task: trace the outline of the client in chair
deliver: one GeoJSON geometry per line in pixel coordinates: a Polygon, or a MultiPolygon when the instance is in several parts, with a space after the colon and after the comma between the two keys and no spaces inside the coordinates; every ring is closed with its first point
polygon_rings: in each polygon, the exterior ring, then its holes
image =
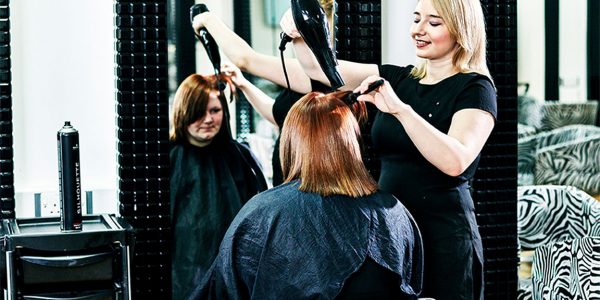
{"type": "Polygon", "coordinates": [[[261,170],[249,149],[233,139],[229,127],[229,115],[224,94],[218,87],[218,82],[230,82],[229,78],[224,76],[204,76],[192,74],[183,81],[176,92],[172,112],[170,156],[170,198],[174,246],[172,258],[173,299],[185,299],[191,291],[195,277],[202,278],[217,254],[219,245],[231,221],[246,201],[256,194],[266,189],[266,183],[261,170]]]}
{"type": "MultiPolygon", "coordinates": [[[[282,131],[280,155],[285,183],[253,197],[238,213],[223,238],[218,255],[206,277],[201,281],[190,299],[416,299],[421,289],[423,260],[421,237],[418,228],[404,206],[391,194],[380,191],[362,162],[359,144],[359,125],[350,108],[342,101],[349,94],[345,92],[326,94],[312,92],[300,99],[289,112],[282,131]]],[[[364,110],[364,105],[354,104],[357,111],[364,110]]]]}

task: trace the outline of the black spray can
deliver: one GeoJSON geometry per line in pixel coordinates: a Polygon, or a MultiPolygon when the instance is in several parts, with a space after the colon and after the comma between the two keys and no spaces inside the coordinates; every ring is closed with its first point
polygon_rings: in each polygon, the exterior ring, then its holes
{"type": "Polygon", "coordinates": [[[80,231],[82,227],[81,192],[80,169],[79,142],[78,131],[72,127],[69,121],[65,121],[64,126],[57,132],[58,159],[59,179],[60,201],[60,211],[61,231],[65,232],[72,231],[80,231]]]}

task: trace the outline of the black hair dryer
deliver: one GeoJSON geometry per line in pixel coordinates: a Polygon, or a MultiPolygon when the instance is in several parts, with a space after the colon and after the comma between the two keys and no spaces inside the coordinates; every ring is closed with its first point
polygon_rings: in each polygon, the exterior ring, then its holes
{"type": "Polygon", "coordinates": [[[346,84],[336,68],[338,63],[330,43],[331,39],[327,15],[317,0],[291,0],[291,11],[297,29],[303,38],[308,47],[311,49],[322,69],[329,81],[332,89],[336,89],[346,84]]]}
{"type": "MultiPolygon", "coordinates": [[[[205,49],[208,56],[213,66],[215,74],[217,77],[220,73],[221,57],[220,59],[219,49],[214,39],[211,35],[205,28],[201,28],[196,35],[198,39],[202,44],[205,49]]],[[[190,22],[193,22],[194,17],[197,15],[208,11],[207,5],[199,3],[194,5],[190,9],[190,22]]]]}

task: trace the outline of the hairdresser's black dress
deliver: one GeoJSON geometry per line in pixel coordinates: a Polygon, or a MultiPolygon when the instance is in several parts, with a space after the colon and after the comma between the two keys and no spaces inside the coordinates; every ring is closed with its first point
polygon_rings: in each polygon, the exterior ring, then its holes
{"type": "MultiPolygon", "coordinates": [[[[403,205],[389,193],[379,192],[367,197],[355,198],[344,196],[323,197],[317,194],[298,191],[299,181],[291,181],[255,196],[243,207],[232,223],[225,236],[217,257],[209,273],[201,282],[191,299],[333,299],[341,293],[354,274],[365,262],[376,268],[380,268],[389,273],[393,281],[391,290],[378,292],[396,291],[394,299],[415,299],[421,288],[422,250],[418,229],[403,205]]],[[[354,299],[351,291],[342,299],[354,299]]],[[[371,297],[364,297],[361,299],[382,299],[371,297]]]]}
{"type": "MultiPolygon", "coordinates": [[[[460,176],[452,177],[443,173],[424,158],[409,138],[398,120],[393,115],[378,112],[372,130],[374,147],[380,156],[382,168],[379,183],[382,190],[392,193],[401,200],[415,218],[423,236],[425,255],[424,291],[421,297],[432,297],[438,300],[451,299],[479,299],[482,292],[482,276],[483,250],[474,212],[474,206],[470,191],[469,182],[473,177],[478,163],[479,157],[460,176]]],[[[495,90],[487,77],[475,74],[458,74],[433,85],[420,84],[417,79],[408,76],[411,66],[404,68],[395,66],[385,65],[379,68],[380,75],[388,80],[401,100],[410,105],[414,111],[443,133],[447,133],[454,113],[462,109],[473,108],[484,110],[496,117],[497,110],[495,90]]]]}
{"type": "MultiPolygon", "coordinates": [[[[199,148],[186,143],[173,143],[170,150],[171,172],[170,194],[174,245],[172,255],[173,299],[186,299],[194,286],[194,277],[202,278],[210,266],[217,254],[220,242],[231,221],[243,205],[253,196],[267,187],[262,171],[249,149],[226,135],[214,139],[209,146],[199,148]]],[[[229,129],[224,126],[221,131],[229,129]]]]}

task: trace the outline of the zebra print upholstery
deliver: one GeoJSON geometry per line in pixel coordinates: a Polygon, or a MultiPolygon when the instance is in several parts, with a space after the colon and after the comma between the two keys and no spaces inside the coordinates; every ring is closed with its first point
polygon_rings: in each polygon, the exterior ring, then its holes
{"type": "Polygon", "coordinates": [[[584,192],[572,186],[549,186],[522,186],[517,188],[518,208],[518,218],[519,242],[522,249],[534,249],[553,242],[589,236],[600,236],[600,202],[584,192]]]}
{"type": "Polygon", "coordinates": [[[545,102],[544,101],[541,111],[541,130],[550,130],[573,124],[595,125],[596,123],[598,108],[598,101],[588,101],[584,103],[545,102]]]}
{"type": "Polygon", "coordinates": [[[539,247],[535,251],[532,270],[532,295],[534,300],[561,299],[578,299],[585,300],[600,299],[600,237],[584,237],[579,239],[567,240],[539,247]]]}
{"type": "MultiPolygon", "coordinates": [[[[519,242],[521,250],[537,249],[545,245],[589,236],[600,237],[600,203],[584,192],[574,187],[566,186],[520,186],[518,190],[518,216],[519,242]]],[[[522,277],[519,281],[519,289],[517,295],[519,300],[532,299],[532,281],[530,277],[522,277]]],[[[522,257],[522,261],[526,263],[526,259],[522,257]]],[[[534,252],[534,261],[537,254],[534,252]]]]}
{"type": "MultiPolygon", "coordinates": [[[[570,125],[549,131],[523,137],[518,139],[518,161],[519,185],[550,184],[574,185],[583,189],[592,194],[594,183],[592,179],[600,172],[592,173],[588,176],[584,173],[593,172],[599,167],[598,160],[594,147],[595,143],[600,137],[600,128],[589,125],[570,125]],[[536,167],[539,160],[550,164],[550,168],[546,170],[542,167],[536,167]],[[580,179],[573,178],[568,172],[577,173],[580,179]],[[539,178],[533,175],[539,171],[539,178]],[[539,158],[540,154],[547,157],[539,158]],[[557,158],[556,165],[553,159],[557,158]]],[[[600,180],[595,182],[600,184],[600,180]]]]}
{"type": "Polygon", "coordinates": [[[518,123],[517,134],[518,132],[518,138],[523,138],[529,136],[534,135],[537,133],[537,129],[534,127],[529,125],[518,123]]]}
{"type": "MultiPolygon", "coordinates": [[[[534,180],[536,184],[544,184],[567,185],[576,186],[591,195],[600,195],[600,133],[593,136],[580,138],[567,142],[559,143],[549,147],[538,148],[535,162],[534,180]]],[[[597,132],[600,128],[596,128],[597,132]]]]}

